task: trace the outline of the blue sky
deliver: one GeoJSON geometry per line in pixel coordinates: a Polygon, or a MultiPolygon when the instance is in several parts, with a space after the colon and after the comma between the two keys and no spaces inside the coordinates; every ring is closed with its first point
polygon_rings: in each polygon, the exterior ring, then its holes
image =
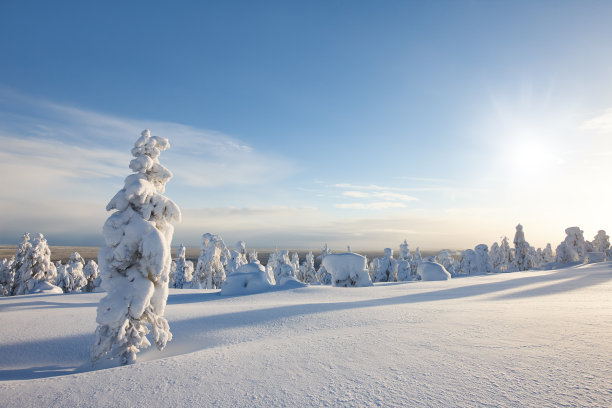
{"type": "Polygon", "coordinates": [[[396,247],[406,237],[413,248],[464,248],[513,235],[516,223],[524,223],[527,240],[537,246],[561,242],[566,226],[579,225],[590,240],[598,229],[610,229],[608,181],[612,170],[612,4],[608,2],[371,1],[255,2],[34,2],[5,0],[0,5],[0,162],[4,185],[0,210],[0,242],[14,245],[23,231],[43,232],[52,244],[100,244],[106,204],[129,173],[129,148],[144,127],[170,140],[172,147],[160,159],[175,175],[166,192],[184,211],[184,221],[176,226],[175,241],[198,246],[202,232],[220,233],[231,245],[239,238],[256,247],[319,247],[324,241],[335,247],[372,248],[396,247]]]}

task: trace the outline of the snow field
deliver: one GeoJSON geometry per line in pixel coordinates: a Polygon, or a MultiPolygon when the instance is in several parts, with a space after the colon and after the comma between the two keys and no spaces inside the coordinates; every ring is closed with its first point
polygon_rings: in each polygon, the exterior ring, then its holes
{"type": "Polygon", "coordinates": [[[166,313],[174,338],[161,353],[153,347],[141,352],[135,365],[93,370],[87,365],[95,326],[95,309],[102,294],[32,295],[1,298],[0,305],[0,399],[5,407],[40,406],[218,406],[330,406],[612,406],[612,263],[608,262],[551,271],[518,272],[455,279],[439,282],[382,283],[363,288],[343,288],[316,286],[234,297],[220,296],[216,290],[171,290],[166,313]]]}

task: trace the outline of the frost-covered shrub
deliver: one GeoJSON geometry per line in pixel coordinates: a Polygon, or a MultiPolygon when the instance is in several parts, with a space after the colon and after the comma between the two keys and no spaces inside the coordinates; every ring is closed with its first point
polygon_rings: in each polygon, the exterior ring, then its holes
{"type": "Polygon", "coordinates": [[[230,258],[230,254],[222,239],[216,234],[207,233],[203,235],[203,241],[201,249],[201,254],[198,259],[197,264],[192,281],[191,286],[195,288],[212,289],[220,288],[226,277],[225,270],[225,266],[230,258]]]}
{"type": "Polygon", "coordinates": [[[353,253],[345,253],[343,254],[329,254],[322,259],[322,266],[331,274],[331,282],[333,286],[348,287],[372,286],[372,282],[367,267],[367,258],[361,255],[353,253]]]}
{"type": "Polygon", "coordinates": [[[535,266],[535,260],[533,256],[534,254],[530,249],[530,245],[525,239],[523,227],[520,223],[516,227],[516,231],[515,236],[513,242],[515,246],[514,257],[514,263],[516,267],[519,271],[525,271],[530,269],[535,266]]]}
{"type": "Polygon", "coordinates": [[[565,229],[566,234],[566,238],[556,249],[556,261],[559,263],[568,263],[582,261],[586,252],[586,244],[584,239],[583,232],[579,227],[569,227],[565,229]]]}
{"type": "Polygon", "coordinates": [[[396,266],[396,262],[393,258],[393,250],[390,248],[384,248],[384,257],[378,258],[378,262],[374,262],[373,265],[377,268],[371,271],[371,277],[373,282],[392,282],[397,280],[395,270],[396,266]]]}
{"type": "Polygon", "coordinates": [[[288,280],[296,280],[295,271],[289,259],[288,251],[283,250],[278,254],[276,265],[273,272],[276,285],[281,285],[285,284],[288,280]]]}
{"type": "Polygon", "coordinates": [[[418,275],[422,281],[439,281],[452,279],[450,273],[441,265],[435,262],[424,261],[420,263],[417,272],[418,275]]]}
{"type": "Polygon", "coordinates": [[[99,277],[99,269],[97,263],[93,260],[89,260],[83,269],[83,273],[87,281],[87,284],[85,288],[85,292],[94,292],[100,286],[101,280],[99,277]]]}
{"type": "Polygon", "coordinates": [[[457,275],[459,267],[459,263],[451,256],[447,250],[443,250],[438,253],[435,258],[435,262],[442,265],[452,276],[457,275]]]}
{"type": "Polygon", "coordinates": [[[193,262],[186,260],[186,250],[185,246],[181,244],[179,247],[177,254],[177,258],[172,261],[169,283],[170,287],[175,288],[183,288],[188,286],[191,282],[193,277],[194,267],[193,262]]]}
{"type": "Polygon", "coordinates": [[[230,251],[230,257],[227,264],[226,271],[226,275],[229,275],[237,271],[240,266],[247,264],[247,256],[246,245],[244,241],[238,241],[234,249],[230,251]]]}
{"type": "Polygon", "coordinates": [[[129,166],[136,173],[126,177],[124,187],[114,196],[106,207],[107,211],[116,210],[105,222],[103,230],[106,245],[99,250],[99,262],[102,288],[107,292],[98,305],[96,337],[92,350],[92,363],[102,358],[119,359],[121,364],[135,363],[137,352],[151,345],[147,337],[150,331],[156,347],[161,350],[172,337],[164,312],[167,300],[171,253],[170,247],[173,233],[172,220],[180,220],[180,211],[176,204],[162,194],[172,173],[158,162],[159,153],[169,147],[168,140],[157,136],[151,136],[149,130],[144,130],[131,152],[134,157],[129,166]]]}
{"type": "Polygon", "coordinates": [[[593,252],[599,252],[606,253],[610,248],[610,244],[609,237],[604,230],[599,230],[593,241],[591,243],[592,249],[593,247],[593,252]]]}
{"type": "Polygon", "coordinates": [[[311,250],[310,252],[306,254],[305,261],[300,265],[298,275],[298,280],[305,283],[310,283],[310,284],[318,282],[317,274],[314,263],[314,256],[311,250]]]}
{"type": "Polygon", "coordinates": [[[60,288],[58,288],[53,284],[56,282],[57,274],[55,266],[51,261],[51,253],[46,240],[40,232],[31,243],[27,242],[29,238],[29,234],[24,234],[24,240],[18,249],[16,258],[16,262],[19,257],[20,267],[15,271],[16,287],[15,294],[19,295],[38,292],[43,292],[62,293],[60,288]],[[22,250],[25,250],[25,254],[22,254],[22,250]]]}

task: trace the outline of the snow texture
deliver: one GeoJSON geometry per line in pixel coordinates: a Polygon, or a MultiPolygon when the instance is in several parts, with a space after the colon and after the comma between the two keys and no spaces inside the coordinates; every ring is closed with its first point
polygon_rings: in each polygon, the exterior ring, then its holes
{"type": "Polygon", "coordinates": [[[441,282],[388,283],[348,290],[321,285],[238,297],[218,296],[218,290],[170,290],[166,315],[175,337],[162,352],[143,350],[136,365],[94,370],[88,364],[88,350],[95,325],[95,305],[104,293],[78,293],[70,295],[31,295],[0,298],[0,400],[5,408],[54,406],[62,408],[136,406],[161,407],[343,407],[366,406],[391,407],[612,407],[612,375],[609,362],[612,339],[612,262],[553,270],[484,275],[441,282]]]}
{"type": "Polygon", "coordinates": [[[158,349],[162,350],[172,337],[164,312],[166,306],[171,258],[170,246],[173,233],[172,220],[180,220],[180,211],[176,204],[162,194],[172,173],[158,162],[160,152],[169,148],[168,140],[157,136],[151,136],[149,130],[144,130],[131,151],[134,157],[129,166],[135,173],[126,178],[124,187],[114,196],[106,207],[107,211],[116,210],[104,223],[103,231],[106,245],[99,250],[99,263],[102,288],[107,292],[100,301],[97,311],[97,327],[91,357],[93,362],[106,358],[126,364],[135,362],[137,353],[151,344],[147,338],[149,332],[158,349]]]}
{"type": "Polygon", "coordinates": [[[353,253],[345,253],[343,254],[329,254],[323,258],[322,265],[331,276],[331,282],[333,286],[348,287],[356,287],[371,286],[372,282],[367,267],[367,258],[361,255],[353,253]]]}

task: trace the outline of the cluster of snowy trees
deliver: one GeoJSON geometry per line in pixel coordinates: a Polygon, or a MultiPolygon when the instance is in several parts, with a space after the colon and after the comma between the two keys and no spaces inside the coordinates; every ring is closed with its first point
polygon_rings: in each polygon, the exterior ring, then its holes
{"type": "Polygon", "coordinates": [[[42,292],[55,293],[94,292],[100,285],[98,266],[94,260],[86,262],[77,251],[73,253],[67,263],[62,265],[61,260],[54,264],[51,260],[51,253],[46,240],[42,234],[37,234],[34,239],[30,241],[30,233],[24,233],[15,255],[9,259],[4,258],[0,263],[0,295],[5,296],[19,295],[42,292]]]}
{"type": "Polygon", "coordinates": [[[453,271],[449,270],[452,275],[471,275],[498,272],[505,272],[522,271],[534,269],[550,269],[564,264],[590,262],[600,262],[612,258],[612,251],[610,247],[609,237],[604,230],[600,230],[591,242],[586,241],[579,227],[570,227],[565,229],[566,239],[558,245],[554,255],[550,242],[543,248],[536,249],[526,241],[523,226],[517,225],[512,248],[507,237],[503,237],[500,243],[494,243],[489,250],[486,244],[479,244],[473,249],[464,250],[457,266],[453,271]]]}

